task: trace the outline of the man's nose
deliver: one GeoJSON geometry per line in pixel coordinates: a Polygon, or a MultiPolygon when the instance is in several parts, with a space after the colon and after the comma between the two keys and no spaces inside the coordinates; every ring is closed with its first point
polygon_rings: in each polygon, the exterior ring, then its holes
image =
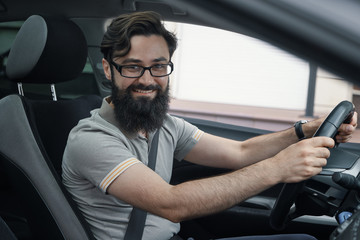
{"type": "Polygon", "coordinates": [[[139,83],[141,83],[145,85],[151,85],[154,81],[154,77],[151,75],[150,70],[151,69],[145,69],[144,73],[143,74],[139,79],[139,83]]]}

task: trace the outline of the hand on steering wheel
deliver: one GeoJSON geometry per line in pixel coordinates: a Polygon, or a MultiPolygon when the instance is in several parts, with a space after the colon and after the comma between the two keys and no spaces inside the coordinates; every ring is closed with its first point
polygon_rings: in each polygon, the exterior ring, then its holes
{"type": "MultiPolygon", "coordinates": [[[[305,185],[305,181],[297,183],[291,183],[285,184],[271,212],[270,219],[270,224],[274,230],[279,230],[283,229],[288,221],[293,220],[290,216],[290,209],[293,204],[305,185]]],[[[343,101],[337,105],[320,126],[316,132],[313,137],[322,136],[333,138],[334,140],[339,128],[342,123],[348,123],[351,121],[354,111],[354,107],[352,103],[348,101],[343,101]]]]}

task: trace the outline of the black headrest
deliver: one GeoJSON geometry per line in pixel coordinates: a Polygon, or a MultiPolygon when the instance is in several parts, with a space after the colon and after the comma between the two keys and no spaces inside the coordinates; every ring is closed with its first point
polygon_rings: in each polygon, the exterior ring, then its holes
{"type": "Polygon", "coordinates": [[[9,79],[13,81],[25,83],[56,83],[71,80],[78,76],[82,71],[86,62],[87,54],[87,47],[86,40],[80,28],[72,21],[65,19],[46,19],[38,15],[33,15],[26,20],[20,29],[11,48],[8,59],[6,69],[6,73],[9,79]]]}

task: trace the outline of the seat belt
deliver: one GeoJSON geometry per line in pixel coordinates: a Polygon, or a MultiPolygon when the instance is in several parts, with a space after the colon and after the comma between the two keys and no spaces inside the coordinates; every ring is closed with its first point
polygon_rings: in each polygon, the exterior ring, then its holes
{"type": "MultiPolygon", "coordinates": [[[[147,215],[147,212],[142,210],[135,207],[133,207],[127,229],[124,238],[124,240],[141,240],[144,230],[145,223],[147,215]]],[[[155,169],[157,154],[159,135],[159,130],[157,130],[153,138],[148,158],[148,167],[152,169],[152,170],[156,170],[155,169]]]]}

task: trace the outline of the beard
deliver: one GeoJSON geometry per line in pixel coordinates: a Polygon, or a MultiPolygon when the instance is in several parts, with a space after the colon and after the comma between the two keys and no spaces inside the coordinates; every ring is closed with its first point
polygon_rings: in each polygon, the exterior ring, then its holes
{"type": "Polygon", "coordinates": [[[129,133],[135,133],[141,130],[148,133],[159,129],[162,125],[169,107],[169,83],[164,91],[162,89],[159,85],[144,86],[143,84],[131,85],[126,89],[122,90],[117,87],[112,80],[112,91],[111,98],[114,108],[115,117],[122,129],[129,133]],[[147,97],[139,97],[135,99],[131,94],[131,93],[134,88],[144,90],[157,90],[157,94],[154,99],[150,99],[147,97]]]}

